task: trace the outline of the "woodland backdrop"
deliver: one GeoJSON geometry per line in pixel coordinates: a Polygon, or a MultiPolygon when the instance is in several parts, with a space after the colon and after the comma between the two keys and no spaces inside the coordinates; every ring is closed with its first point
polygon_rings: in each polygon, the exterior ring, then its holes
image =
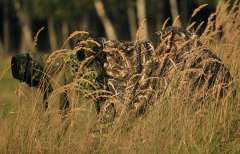
{"type": "MultiPolygon", "coordinates": [[[[189,19],[193,22],[197,22],[197,25],[203,21],[206,21],[210,14],[214,12],[216,7],[219,2],[225,3],[227,0],[141,0],[67,0],[0,0],[0,56],[3,57],[10,54],[23,53],[29,52],[32,48],[32,44],[34,37],[40,28],[44,27],[38,38],[38,43],[35,49],[41,52],[48,52],[58,50],[63,44],[63,43],[72,32],[79,30],[84,30],[93,31],[95,37],[106,37],[110,39],[123,40],[134,40],[136,32],[140,22],[144,19],[146,19],[145,28],[142,34],[143,37],[150,38],[155,31],[161,30],[163,24],[166,19],[171,18],[166,25],[171,25],[178,15],[180,15],[179,20],[177,20],[176,25],[181,27],[186,28],[189,23],[189,19]],[[195,9],[204,3],[209,4],[201,10],[202,11],[192,18],[190,17],[195,9]]],[[[65,48],[72,48],[75,44],[76,38],[68,42],[65,46],[65,48]]],[[[203,23],[203,27],[207,22],[203,23]]],[[[201,34],[201,29],[198,33],[201,34]]]]}

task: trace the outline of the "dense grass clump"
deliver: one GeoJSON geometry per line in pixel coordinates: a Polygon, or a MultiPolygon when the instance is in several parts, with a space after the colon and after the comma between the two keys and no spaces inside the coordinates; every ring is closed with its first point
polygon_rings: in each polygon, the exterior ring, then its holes
{"type": "MultiPolygon", "coordinates": [[[[13,110],[4,111],[5,107],[1,108],[2,110],[0,118],[0,153],[240,153],[240,106],[239,81],[240,73],[239,50],[240,46],[239,42],[240,30],[240,6],[237,0],[230,8],[228,1],[224,6],[218,5],[215,12],[208,17],[208,22],[202,35],[200,35],[200,40],[204,46],[208,48],[222,60],[224,64],[230,71],[233,78],[233,82],[236,92],[235,97],[232,97],[232,91],[221,99],[216,100],[210,97],[197,107],[195,102],[193,103],[192,95],[188,95],[189,89],[184,89],[185,92],[181,92],[171,84],[153,104],[149,105],[144,114],[140,115],[134,116],[127,112],[116,118],[111,126],[106,127],[106,131],[99,133],[95,133],[92,131],[95,125],[96,115],[91,99],[83,99],[79,103],[71,104],[71,113],[62,121],[58,110],[48,110],[44,112],[38,109],[42,99],[40,91],[34,87],[29,91],[27,85],[23,84],[19,85],[16,93],[23,97],[14,99],[16,104],[13,110]]],[[[189,24],[188,30],[197,32],[200,27],[205,24],[196,25],[194,22],[189,24]]],[[[65,89],[76,87],[79,80],[72,83],[61,88],[65,89]]],[[[192,17],[199,12],[204,5],[195,10],[192,17]]],[[[0,78],[0,83],[4,81],[4,74],[0,78]]],[[[53,94],[63,89],[59,88],[53,94]]],[[[73,34],[66,40],[72,39],[73,34]]],[[[61,53],[61,50],[54,53],[61,53]]],[[[53,95],[50,99],[55,99],[53,95]]]]}

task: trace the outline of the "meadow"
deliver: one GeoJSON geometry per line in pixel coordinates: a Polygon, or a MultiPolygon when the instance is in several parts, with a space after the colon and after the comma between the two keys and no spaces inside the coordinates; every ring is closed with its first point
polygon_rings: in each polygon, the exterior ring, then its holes
{"type": "MultiPolygon", "coordinates": [[[[240,153],[240,96],[239,91],[240,63],[239,59],[240,53],[240,6],[237,0],[232,6],[228,2],[223,6],[218,5],[215,12],[209,17],[204,31],[200,36],[201,42],[219,56],[230,71],[234,79],[236,93],[236,97],[227,96],[219,101],[207,100],[205,106],[196,110],[195,105],[190,102],[186,101],[188,96],[184,96],[175,89],[170,89],[162,96],[148,109],[147,113],[135,118],[127,115],[118,119],[112,127],[108,129],[107,133],[94,134],[90,131],[94,126],[96,115],[91,106],[92,104],[87,101],[81,104],[74,106],[73,111],[69,117],[63,121],[56,115],[49,112],[40,113],[36,107],[37,102],[29,100],[25,102],[24,109],[19,107],[20,103],[18,98],[15,92],[19,82],[11,77],[10,63],[10,59],[1,60],[0,67],[2,74],[0,78],[0,107],[1,111],[0,120],[0,153],[71,153],[175,153],[240,153]]],[[[188,30],[197,32],[200,27],[205,25],[201,23],[189,22],[188,30]]],[[[205,7],[205,4],[196,9],[193,13],[192,17],[201,12],[201,8],[205,7]]]]}

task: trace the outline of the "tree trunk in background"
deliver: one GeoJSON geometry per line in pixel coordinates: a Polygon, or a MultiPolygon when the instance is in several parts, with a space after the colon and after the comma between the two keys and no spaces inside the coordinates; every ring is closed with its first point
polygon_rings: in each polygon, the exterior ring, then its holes
{"type": "Polygon", "coordinates": [[[4,52],[3,44],[1,38],[0,39],[0,58],[2,58],[3,57],[5,53],[4,52]]]}
{"type": "Polygon", "coordinates": [[[164,3],[158,3],[157,5],[158,11],[156,13],[156,31],[158,31],[162,29],[164,17],[165,13],[164,15],[164,11],[161,10],[164,10],[164,3]]]}
{"type": "Polygon", "coordinates": [[[80,29],[78,30],[88,30],[89,24],[89,17],[87,13],[84,13],[82,17],[82,20],[80,22],[80,29]]]}
{"type": "MultiPolygon", "coordinates": [[[[176,0],[169,0],[170,6],[172,16],[173,20],[172,18],[173,22],[179,14],[177,2],[176,0]]],[[[182,27],[182,23],[181,25],[180,17],[175,23],[174,27],[175,26],[182,27]]]]}
{"type": "MultiPolygon", "coordinates": [[[[89,14],[87,13],[82,14],[79,18],[82,19],[78,21],[74,27],[73,28],[73,24],[71,24],[73,31],[71,32],[77,31],[75,30],[86,31],[91,31],[91,29],[89,29],[89,14]]],[[[71,42],[72,42],[73,46],[75,46],[77,41],[79,38],[80,37],[76,37],[74,38],[73,38],[71,42]]],[[[92,22],[91,24],[93,24],[92,22]]]]}
{"type": "Polygon", "coordinates": [[[3,41],[3,43],[1,48],[2,52],[3,55],[7,54],[9,51],[10,36],[9,21],[9,3],[8,1],[2,4],[4,5],[3,9],[3,38],[4,36],[3,41]]]}
{"type": "Polygon", "coordinates": [[[117,40],[117,36],[113,26],[111,22],[107,16],[102,2],[101,0],[95,0],[93,1],[94,5],[94,6],[96,10],[97,14],[99,17],[104,27],[105,31],[106,34],[108,39],[110,39],[117,40]]]}
{"type": "Polygon", "coordinates": [[[30,25],[31,25],[30,13],[28,9],[28,3],[23,3],[23,5],[20,4],[19,0],[14,0],[13,5],[14,3],[14,7],[16,11],[16,13],[20,23],[22,31],[22,35],[24,35],[25,41],[27,47],[26,49],[22,49],[21,48],[20,53],[30,52],[29,51],[33,49],[33,39],[30,25]]]}
{"type": "Polygon", "coordinates": [[[136,20],[136,16],[134,8],[132,2],[131,4],[131,0],[129,3],[129,0],[126,0],[127,6],[127,12],[129,27],[131,36],[131,40],[135,40],[136,38],[137,27],[136,20]]]}
{"type": "Polygon", "coordinates": [[[20,53],[26,53],[30,51],[30,49],[29,49],[24,35],[22,33],[21,36],[20,41],[21,39],[20,44],[20,45],[19,49],[20,53]]]}
{"type": "Polygon", "coordinates": [[[181,17],[182,21],[181,19],[182,23],[181,21],[183,28],[187,28],[188,22],[188,9],[187,0],[182,0],[180,4],[181,10],[181,17]]]}
{"type": "Polygon", "coordinates": [[[58,49],[57,46],[58,46],[57,43],[57,39],[54,27],[54,20],[52,16],[49,16],[47,20],[48,27],[48,31],[50,43],[51,52],[53,52],[57,50],[58,49]]]}
{"type": "MultiPolygon", "coordinates": [[[[68,28],[69,30],[68,35],[67,37],[62,39],[65,43],[66,40],[68,36],[69,38],[70,34],[72,34],[74,32],[79,30],[80,31],[85,30],[79,27],[79,23],[81,22],[80,19],[82,19],[82,17],[79,17],[79,20],[72,19],[71,20],[67,20],[68,24],[68,28]]],[[[70,48],[74,48],[76,45],[76,43],[78,39],[78,35],[75,36],[69,40],[69,42],[70,48]]]]}
{"type": "MultiPolygon", "coordinates": [[[[69,26],[67,20],[63,20],[62,23],[62,42],[64,43],[70,35],[69,32],[69,26]]],[[[70,49],[70,40],[67,42],[66,43],[64,46],[64,48],[69,49],[70,49]]]]}
{"type": "MultiPolygon", "coordinates": [[[[146,15],[145,4],[145,0],[137,0],[137,14],[139,26],[140,26],[140,24],[145,18],[146,20],[146,15]]],[[[142,31],[141,38],[146,38],[147,40],[148,36],[148,28],[147,23],[146,21],[144,27],[142,31]]]]}

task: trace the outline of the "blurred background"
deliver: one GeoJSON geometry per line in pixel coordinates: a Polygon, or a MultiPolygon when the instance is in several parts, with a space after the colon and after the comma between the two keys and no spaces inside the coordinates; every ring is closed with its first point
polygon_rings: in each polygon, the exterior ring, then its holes
{"type": "MultiPolygon", "coordinates": [[[[33,47],[32,43],[36,34],[40,28],[44,27],[38,37],[37,45],[35,49],[40,52],[47,52],[54,51],[61,48],[68,36],[75,31],[83,30],[94,31],[94,38],[102,37],[106,37],[110,39],[123,40],[134,40],[139,25],[145,18],[146,20],[145,27],[142,33],[143,37],[150,38],[155,31],[161,30],[165,20],[170,18],[166,26],[172,25],[175,18],[179,15],[181,15],[175,25],[186,28],[190,21],[188,20],[191,18],[191,22],[196,22],[197,26],[203,21],[207,22],[209,15],[215,11],[217,5],[220,1],[224,4],[225,0],[140,0],[59,0],[0,0],[0,55],[2,58],[9,55],[29,52],[33,47]],[[208,5],[202,9],[200,11],[197,15],[192,18],[191,17],[193,11],[201,5],[207,3],[208,5]]],[[[64,48],[73,48],[77,38],[74,38],[65,45],[64,48]]]]}

